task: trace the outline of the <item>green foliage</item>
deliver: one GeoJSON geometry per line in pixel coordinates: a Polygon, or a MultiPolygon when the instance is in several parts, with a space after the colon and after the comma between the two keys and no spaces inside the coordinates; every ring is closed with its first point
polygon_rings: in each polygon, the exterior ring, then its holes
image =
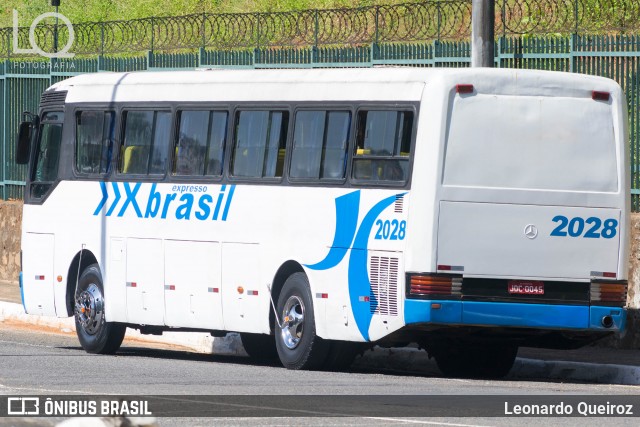
{"type": "MultiPolygon", "coordinates": [[[[411,2],[416,0],[135,0],[61,0],[59,11],[75,23],[134,19],[155,16],[175,16],[206,12],[211,13],[235,13],[264,12],[368,6],[375,4],[386,4],[411,2]]],[[[3,0],[3,4],[0,8],[0,28],[12,26],[13,14],[14,9],[19,12],[19,26],[29,26],[34,18],[42,13],[55,11],[48,0],[3,0]]]]}

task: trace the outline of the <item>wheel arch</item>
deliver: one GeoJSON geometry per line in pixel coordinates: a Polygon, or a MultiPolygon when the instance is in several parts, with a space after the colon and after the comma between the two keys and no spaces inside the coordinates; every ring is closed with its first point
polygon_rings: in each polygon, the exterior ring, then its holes
{"type": "Polygon", "coordinates": [[[66,308],[68,316],[72,316],[74,311],[76,282],[78,277],[85,268],[92,264],[98,263],[94,253],[87,249],[82,250],[77,252],[72,261],[67,275],[66,299],[66,308]]]}
{"type": "MultiPolygon", "coordinates": [[[[301,264],[293,260],[288,260],[281,265],[275,275],[271,285],[271,297],[274,304],[276,304],[284,284],[288,277],[297,272],[306,273],[301,264]]],[[[274,324],[275,318],[273,307],[270,306],[269,313],[269,326],[272,332],[274,332],[272,328],[274,324]]]]}

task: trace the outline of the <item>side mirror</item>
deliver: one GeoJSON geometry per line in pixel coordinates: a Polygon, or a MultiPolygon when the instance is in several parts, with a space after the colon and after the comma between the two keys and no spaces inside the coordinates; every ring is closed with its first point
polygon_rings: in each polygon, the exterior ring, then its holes
{"type": "Polygon", "coordinates": [[[17,164],[27,164],[29,160],[30,154],[31,136],[33,123],[25,121],[20,123],[18,137],[16,153],[16,158],[15,160],[17,164]]]}

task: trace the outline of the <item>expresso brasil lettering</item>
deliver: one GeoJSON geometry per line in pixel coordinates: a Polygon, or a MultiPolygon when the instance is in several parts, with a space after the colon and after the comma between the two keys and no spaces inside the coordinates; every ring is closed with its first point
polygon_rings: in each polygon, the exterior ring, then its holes
{"type": "Polygon", "coordinates": [[[217,197],[201,191],[198,195],[185,191],[184,185],[180,188],[173,187],[171,192],[163,193],[157,190],[157,184],[151,184],[147,198],[140,195],[141,183],[136,184],[111,182],[114,198],[107,208],[107,202],[110,197],[106,183],[101,183],[102,198],[94,212],[96,216],[106,209],[105,216],[112,216],[123,217],[127,211],[133,212],[138,218],[157,218],[161,219],[172,218],[180,220],[188,220],[195,219],[203,221],[208,219],[226,221],[228,216],[236,185],[221,185],[217,197]],[[124,189],[124,198],[119,188],[120,183],[124,189]],[[124,203],[119,202],[124,199],[124,203]]]}

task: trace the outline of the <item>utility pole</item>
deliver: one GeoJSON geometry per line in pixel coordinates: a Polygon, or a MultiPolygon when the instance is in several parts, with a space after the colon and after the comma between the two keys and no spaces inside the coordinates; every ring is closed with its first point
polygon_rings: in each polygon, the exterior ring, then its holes
{"type": "Polygon", "coordinates": [[[51,0],[51,5],[55,7],[56,21],[55,20],[54,33],[54,53],[57,53],[58,49],[58,8],[60,4],[60,0],[51,0]]]}
{"type": "Polygon", "coordinates": [[[495,15],[495,0],[472,0],[472,24],[471,47],[471,67],[494,67],[494,51],[495,31],[494,27],[495,15]]]}

